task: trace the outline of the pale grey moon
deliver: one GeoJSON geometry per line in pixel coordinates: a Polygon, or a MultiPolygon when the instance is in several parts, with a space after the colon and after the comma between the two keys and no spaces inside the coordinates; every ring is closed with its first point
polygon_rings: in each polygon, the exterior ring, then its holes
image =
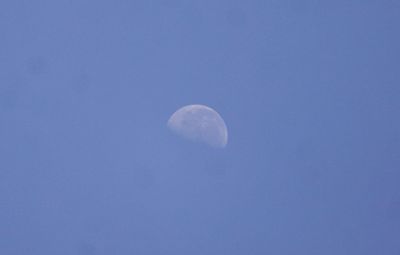
{"type": "Polygon", "coordinates": [[[213,147],[223,148],[227,145],[228,139],[228,133],[226,125],[221,116],[213,109],[207,106],[195,104],[185,106],[177,110],[169,119],[167,124],[168,128],[178,135],[186,139],[207,144],[213,147]]]}

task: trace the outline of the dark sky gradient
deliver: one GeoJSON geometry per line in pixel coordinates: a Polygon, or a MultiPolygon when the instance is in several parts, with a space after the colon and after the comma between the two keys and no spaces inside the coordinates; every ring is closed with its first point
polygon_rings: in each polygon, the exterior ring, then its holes
{"type": "Polygon", "coordinates": [[[399,255],[400,249],[400,2],[395,0],[331,1],[252,0],[248,1],[118,0],[114,1],[60,0],[27,1],[17,0],[0,0],[0,254],[9,255],[107,255],[111,254],[168,255],[314,254],[319,255],[399,255]],[[182,140],[167,129],[166,122],[174,111],[187,104],[204,104],[218,110],[230,130],[227,149],[219,150],[182,140]]]}

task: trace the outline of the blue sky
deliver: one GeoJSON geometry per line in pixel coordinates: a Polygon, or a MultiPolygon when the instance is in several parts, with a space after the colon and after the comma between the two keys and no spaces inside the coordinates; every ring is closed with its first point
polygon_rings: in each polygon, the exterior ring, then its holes
{"type": "Polygon", "coordinates": [[[400,254],[400,73],[400,39],[398,28],[400,21],[400,2],[387,0],[349,1],[197,1],[168,0],[162,1],[80,1],[68,0],[20,1],[2,0],[0,7],[0,254],[175,254],[333,254],[400,254]],[[205,104],[217,110],[225,120],[229,131],[229,144],[223,151],[180,140],[167,129],[166,122],[174,111],[187,104],[205,104]]]}

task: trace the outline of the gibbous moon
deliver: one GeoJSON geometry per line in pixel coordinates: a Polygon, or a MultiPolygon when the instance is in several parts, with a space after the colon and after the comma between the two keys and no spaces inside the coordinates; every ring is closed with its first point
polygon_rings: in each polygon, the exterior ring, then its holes
{"type": "Polygon", "coordinates": [[[228,139],[228,134],[226,124],[220,115],[213,109],[207,106],[194,104],[185,106],[177,110],[169,119],[167,125],[173,132],[182,137],[194,141],[204,143],[213,147],[223,148],[227,145],[228,139]]]}

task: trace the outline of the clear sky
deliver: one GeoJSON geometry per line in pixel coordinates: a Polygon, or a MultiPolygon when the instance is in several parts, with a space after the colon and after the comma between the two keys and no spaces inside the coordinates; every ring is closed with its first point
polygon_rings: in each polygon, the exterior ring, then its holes
{"type": "Polygon", "coordinates": [[[395,0],[331,1],[252,0],[248,1],[218,0],[195,1],[173,0],[114,0],[46,0],[40,1],[0,0],[0,255],[50,254],[105,255],[113,254],[164,255],[320,254],[399,255],[400,248],[400,2],[395,0]],[[187,104],[205,104],[217,110],[225,120],[229,133],[229,141],[226,149],[216,149],[189,142],[171,134],[165,123],[175,110],[187,104]]]}

